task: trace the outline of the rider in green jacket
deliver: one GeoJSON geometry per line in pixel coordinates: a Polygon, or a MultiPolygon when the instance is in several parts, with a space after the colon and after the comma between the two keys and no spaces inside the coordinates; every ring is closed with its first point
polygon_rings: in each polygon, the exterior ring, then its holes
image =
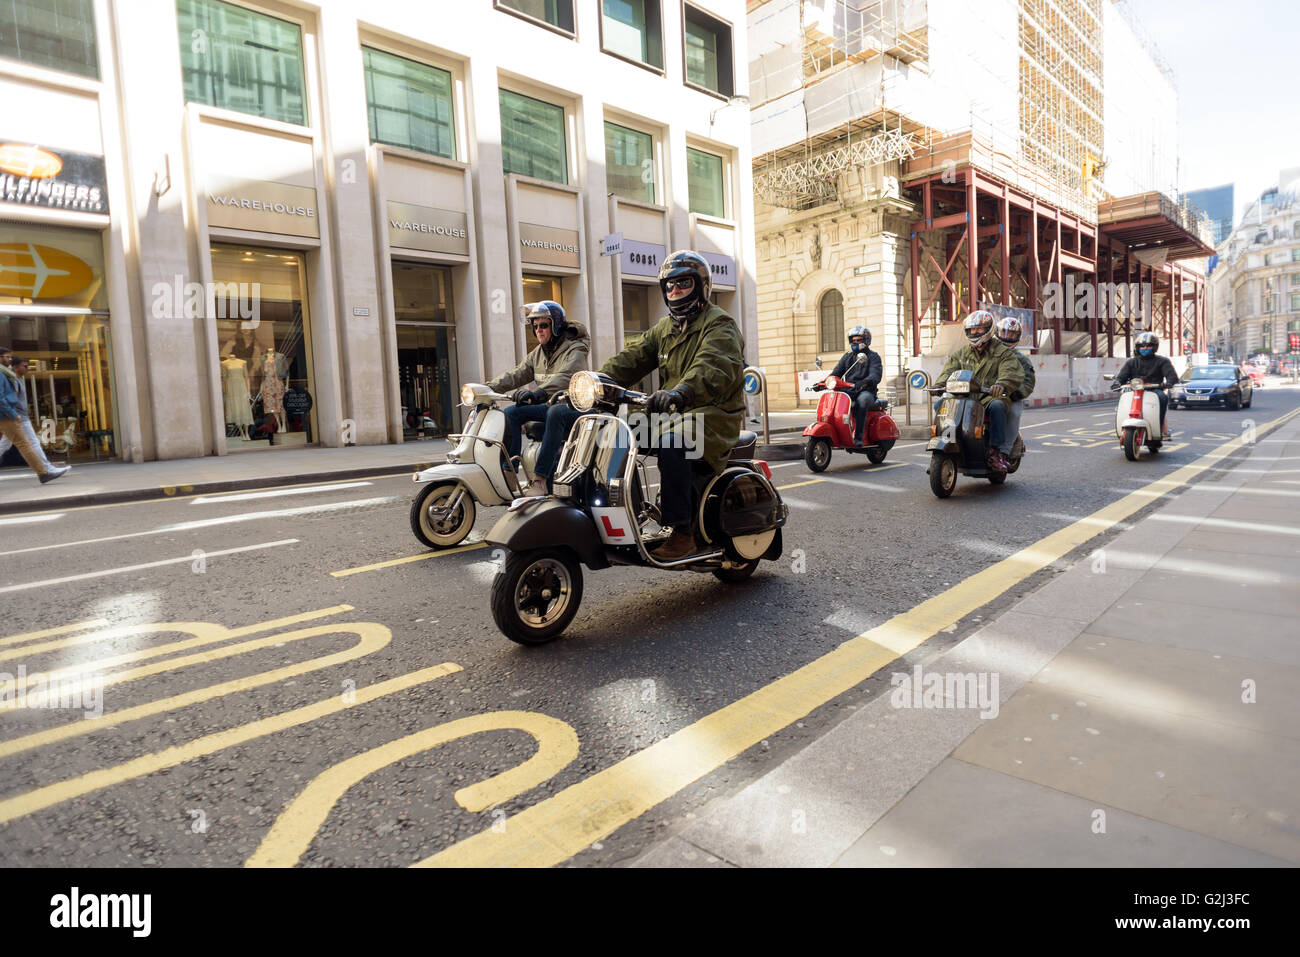
{"type": "Polygon", "coordinates": [[[1022,389],[1024,382],[1024,373],[1016,351],[996,339],[993,332],[995,320],[989,311],[979,310],[967,316],[963,326],[968,343],[950,356],[936,380],[936,387],[943,387],[951,375],[958,370],[972,370],[975,383],[988,392],[979,396],[990,422],[989,465],[997,471],[1005,471],[1010,464],[1007,456],[1014,442],[1015,433],[1008,434],[1007,414],[1011,395],[1022,389]]]}

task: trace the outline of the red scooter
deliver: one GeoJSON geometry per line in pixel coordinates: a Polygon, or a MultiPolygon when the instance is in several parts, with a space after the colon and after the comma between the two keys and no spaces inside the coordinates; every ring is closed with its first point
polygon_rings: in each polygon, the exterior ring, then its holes
{"type": "Polygon", "coordinates": [[[822,472],[828,467],[833,449],[841,449],[847,452],[865,454],[872,464],[881,464],[900,435],[897,425],[887,411],[889,403],[881,398],[868,410],[864,433],[864,444],[858,446],[854,441],[854,425],[851,399],[848,394],[853,385],[833,375],[812,388],[828,390],[820,398],[817,410],[817,420],[805,429],[805,462],[812,472],[822,472]]]}

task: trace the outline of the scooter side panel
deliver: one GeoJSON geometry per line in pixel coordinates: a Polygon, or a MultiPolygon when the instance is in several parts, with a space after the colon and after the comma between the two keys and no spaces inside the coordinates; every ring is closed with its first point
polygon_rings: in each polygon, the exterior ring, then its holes
{"type": "Polygon", "coordinates": [[[892,417],[884,413],[875,413],[869,418],[867,433],[870,442],[878,442],[898,439],[900,435],[898,428],[892,417]]]}
{"type": "Polygon", "coordinates": [[[509,512],[496,522],[485,537],[487,544],[503,547],[515,552],[523,552],[546,547],[568,547],[576,553],[582,563],[593,569],[609,568],[610,563],[606,556],[599,534],[592,520],[582,510],[555,499],[550,499],[521,510],[509,512]]]}
{"type": "Polygon", "coordinates": [[[480,506],[493,506],[507,504],[512,499],[498,495],[495,487],[478,464],[474,463],[453,464],[449,463],[432,467],[415,474],[414,479],[417,484],[456,481],[463,482],[480,506]]]}

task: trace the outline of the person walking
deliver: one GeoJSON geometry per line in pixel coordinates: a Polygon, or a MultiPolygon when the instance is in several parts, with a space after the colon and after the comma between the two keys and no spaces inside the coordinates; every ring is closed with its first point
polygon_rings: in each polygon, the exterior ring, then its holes
{"type": "Polygon", "coordinates": [[[56,467],[51,465],[42,450],[27,412],[27,399],[23,377],[10,367],[17,364],[21,370],[27,366],[24,360],[16,360],[9,349],[0,346],[0,456],[12,445],[17,449],[27,463],[39,477],[42,484],[58,478],[70,471],[70,466],[56,467]]]}

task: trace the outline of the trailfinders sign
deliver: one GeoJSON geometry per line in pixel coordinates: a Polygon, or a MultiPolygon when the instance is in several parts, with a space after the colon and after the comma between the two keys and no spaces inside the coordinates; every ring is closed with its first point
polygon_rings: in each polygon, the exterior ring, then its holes
{"type": "Polygon", "coordinates": [[[393,248],[420,250],[464,256],[470,255],[467,231],[467,218],[465,213],[424,206],[388,201],[387,209],[389,245],[393,248]]]}
{"type": "Polygon", "coordinates": [[[104,214],[109,213],[104,157],[0,140],[0,202],[87,213],[104,214]]]}
{"type": "Polygon", "coordinates": [[[521,250],[521,261],[527,264],[569,267],[576,269],[580,267],[579,252],[579,237],[577,231],[520,222],[519,227],[521,250]]]}
{"type": "Polygon", "coordinates": [[[315,189],[276,182],[254,181],[230,184],[209,182],[207,199],[207,217],[209,226],[314,238],[319,238],[315,189]]]}

